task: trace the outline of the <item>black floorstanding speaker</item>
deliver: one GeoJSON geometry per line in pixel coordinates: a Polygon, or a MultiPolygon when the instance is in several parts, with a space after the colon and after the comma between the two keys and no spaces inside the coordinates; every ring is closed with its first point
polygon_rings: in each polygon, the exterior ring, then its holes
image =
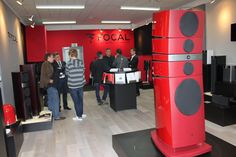
{"type": "Polygon", "coordinates": [[[29,77],[29,73],[27,72],[13,72],[12,75],[13,87],[15,103],[17,118],[21,120],[26,120],[32,118],[31,98],[31,97],[29,77]]]}
{"type": "Polygon", "coordinates": [[[21,72],[28,72],[29,74],[30,91],[31,97],[31,103],[32,113],[34,116],[39,115],[39,114],[41,110],[41,106],[39,96],[39,90],[37,78],[36,68],[35,64],[27,64],[23,65],[20,65],[20,68],[21,72]]]}
{"type": "Polygon", "coordinates": [[[223,80],[223,74],[224,68],[226,64],[226,56],[212,56],[211,59],[212,64],[211,67],[211,92],[214,93],[215,91],[215,86],[216,82],[222,82],[223,80]]]}

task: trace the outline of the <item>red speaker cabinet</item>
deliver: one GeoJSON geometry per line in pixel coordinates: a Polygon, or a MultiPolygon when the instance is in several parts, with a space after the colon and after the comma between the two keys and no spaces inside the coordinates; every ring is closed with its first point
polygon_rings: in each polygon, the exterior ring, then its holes
{"type": "Polygon", "coordinates": [[[204,104],[202,76],[202,42],[204,23],[204,13],[201,11],[174,10],[172,11],[165,11],[154,13],[154,18],[153,35],[159,37],[153,39],[153,59],[154,89],[155,102],[156,124],[157,129],[151,133],[152,138],[154,143],[165,156],[172,157],[188,157],[200,155],[211,151],[211,146],[205,143],[204,104]]]}
{"type": "Polygon", "coordinates": [[[156,37],[169,37],[167,38],[174,37],[181,38],[192,37],[201,38],[203,37],[204,29],[204,12],[202,11],[196,11],[176,10],[167,10],[165,11],[157,12],[153,14],[153,20],[154,22],[153,26],[152,35],[156,37]]]}

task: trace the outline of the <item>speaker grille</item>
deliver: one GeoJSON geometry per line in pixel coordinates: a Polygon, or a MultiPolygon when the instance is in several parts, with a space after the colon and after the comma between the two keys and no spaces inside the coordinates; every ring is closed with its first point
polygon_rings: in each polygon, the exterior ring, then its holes
{"type": "Polygon", "coordinates": [[[194,69],[193,64],[189,62],[188,62],[184,64],[184,70],[183,68],[184,74],[189,75],[191,75],[193,73],[194,69]]]}
{"type": "Polygon", "coordinates": [[[183,35],[188,37],[192,36],[197,32],[199,23],[198,18],[196,14],[192,12],[186,12],[182,17],[180,21],[180,29],[183,35]]]}
{"type": "Polygon", "coordinates": [[[30,95],[30,89],[29,88],[25,88],[23,89],[24,95],[25,97],[29,97],[30,95]]]}
{"type": "Polygon", "coordinates": [[[183,81],[182,81],[178,87],[177,88],[175,94],[175,102],[177,107],[182,114],[187,115],[192,115],[196,113],[199,109],[201,105],[202,99],[202,93],[199,84],[193,79],[187,79],[183,81]]]}
{"type": "Polygon", "coordinates": [[[27,73],[22,73],[22,82],[25,83],[29,82],[29,74],[27,73]]]}
{"type": "Polygon", "coordinates": [[[194,44],[192,40],[188,39],[186,41],[185,39],[184,47],[184,51],[189,53],[190,51],[191,53],[194,47],[194,44]]]}

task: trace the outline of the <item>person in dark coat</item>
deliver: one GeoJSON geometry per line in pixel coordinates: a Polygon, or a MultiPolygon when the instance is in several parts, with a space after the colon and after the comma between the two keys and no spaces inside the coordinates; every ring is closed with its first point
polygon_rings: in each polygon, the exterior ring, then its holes
{"type": "Polygon", "coordinates": [[[128,63],[129,63],[127,58],[126,57],[122,55],[122,53],[121,49],[117,49],[116,52],[116,57],[113,63],[113,67],[121,69],[126,68],[128,68],[128,63]]]}
{"type": "MultiPolygon", "coordinates": [[[[138,69],[138,62],[139,60],[137,54],[136,56],[136,51],[133,47],[130,51],[131,56],[129,64],[129,66],[133,71],[137,71],[138,69]]],[[[136,95],[139,96],[140,94],[139,87],[140,83],[136,83],[136,95]]]]}
{"type": "Polygon", "coordinates": [[[129,67],[133,70],[138,70],[138,62],[139,60],[137,54],[136,56],[136,52],[134,48],[133,47],[130,51],[131,56],[129,64],[129,67]]]}
{"type": "Polygon", "coordinates": [[[108,66],[105,60],[103,60],[103,56],[101,51],[97,52],[97,60],[95,61],[94,62],[92,66],[92,74],[94,81],[95,91],[96,97],[98,104],[98,105],[107,104],[106,99],[108,94],[109,88],[109,86],[104,84],[103,87],[104,85],[104,92],[101,100],[100,93],[100,85],[103,84],[103,79],[102,81],[103,74],[104,72],[109,71],[110,68],[108,66]]]}
{"type": "Polygon", "coordinates": [[[56,74],[53,67],[52,63],[54,62],[54,55],[50,53],[46,53],[48,54],[45,54],[45,61],[42,65],[41,67],[40,84],[40,88],[43,88],[47,90],[48,101],[47,102],[49,110],[52,111],[52,115],[55,121],[56,120],[61,120],[65,119],[65,117],[61,117],[59,111],[59,97],[57,87],[57,79],[56,74]]]}
{"type": "Polygon", "coordinates": [[[111,51],[110,48],[107,48],[106,51],[106,53],[103,58],[104,59],[106,63],[109,68],[112,68],[112,65],[115,59],[115,57],[111,55],[111,51]]]}
{"type": "MultiPolygon", "coordinates": [[[[56,53],[55,56],[55,60],[53,64],[55,72],[56,72],[57,79],[58,81],[57,86],[59,97],[60,98],[61,93],[63,97],[63,106],[64,110],[70,110],[72,109],[68,107],[67,96],[67,91],[68,93],[67,86],[67,78],[65,73],[66,63],[67,62],[61,61],[61,59],[59,53],[56,53]]],[[[61,109],[61,104],[60,107],[61,109]]]]}

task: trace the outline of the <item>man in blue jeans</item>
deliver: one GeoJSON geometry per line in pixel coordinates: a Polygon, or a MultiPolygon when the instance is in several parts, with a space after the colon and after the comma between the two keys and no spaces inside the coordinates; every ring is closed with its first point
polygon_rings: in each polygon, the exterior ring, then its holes
{"type": "Polygon", "coordinates": [[[70,61],[66,64],[66,74],[68,78],[68,83],[67,81],[68,86],[72,99],[73,100],[76,113],[76,117],[73,118],[73,120],[78,121],[82,121],[86,116],[87,115],[83,114],[83,87],[85,84],[86,83],[84,73],[84,65],[82,61],[77,58],[78,54],[76,49],[70,49],[69,52],[70,61]]]}
{"type": "Polygon", "coordinates": [[[104,84],[103,86],[104,88],[104,92],[101,100],[100,93],[100,87],[102,84],[103,79],[102,81],[102,79],[103,73],[109,70],[110,69],[107,64],[105,60],[104,61],[103,56],[101,52],[99,52],[101,51],[97,52],[97,58],[96,62],[95,60],[91,69],[92,71],[92,75],[94,79],[95,92],[97,101],[98,103],[98,105],[107,104],[108,104],[106,100],[109,90],[109,86],[104,84]]]}
{"type": "Polygon", "coordinates": [[[40,88],[46,88],[47,90],[48,102],[48,107],[51,112],[52,110],[52,113],[54,120],[62,120],[66,118],[64,117],[60,117],[59,108],[59,97],[57,88],[56,84],[57,80],[55,76],[55,74],[52,63],[54,62],[54,55],[50,53],[47,53],[45,56],[45,61],[42,65],[41,69],[40,84],[40,88]]]}

